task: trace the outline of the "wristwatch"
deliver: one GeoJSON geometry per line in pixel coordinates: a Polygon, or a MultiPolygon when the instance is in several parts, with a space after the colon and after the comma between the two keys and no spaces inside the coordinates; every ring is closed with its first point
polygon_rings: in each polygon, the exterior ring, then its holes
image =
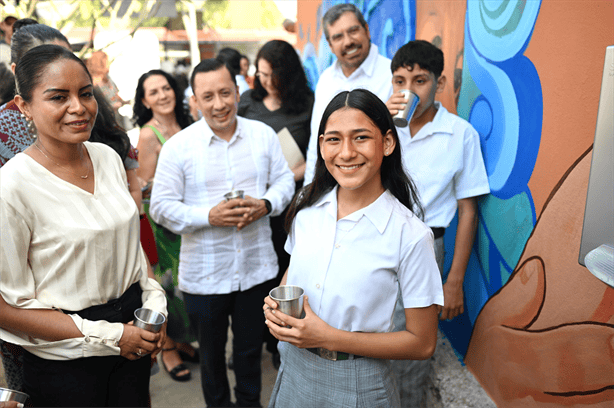
{"type": "Polygon", "coordinates": [[[267,212],[266,214],[268,215],[272,210],[272,206],[269,200],[265,199],[262,199],[264,202],[267,212]]]}

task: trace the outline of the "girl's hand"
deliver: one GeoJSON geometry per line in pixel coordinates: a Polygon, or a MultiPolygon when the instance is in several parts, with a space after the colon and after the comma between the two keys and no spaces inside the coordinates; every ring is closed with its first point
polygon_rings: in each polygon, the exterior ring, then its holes
{"type": "Polygon", "coordinates": [[[304,305],[305,317],[301,319],[294,318],[278,311],[276,303],[271,300],[267,297],[265,300],[265,323],[274,337],[281,341],[287,342],[299,348],[327,347],[328,340],[332,337],[334,329],[317,316],[310,307],[307,295],[304,298],[304,305]],[[271,309],[266,309],[267,305],[271,309]]]}

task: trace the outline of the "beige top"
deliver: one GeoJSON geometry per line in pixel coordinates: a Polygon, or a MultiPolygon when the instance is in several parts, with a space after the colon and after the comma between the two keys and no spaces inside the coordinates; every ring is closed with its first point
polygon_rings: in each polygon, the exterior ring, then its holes
{"type": "MultiPolygon", "coordinates": [[[[18,154],[0,169],[0,293],[7,303],[20,308],[80,310],[118,298],[133,284],[138,282],[143,290],[142,299],[145,307],[167,314],[164,291],[156,281],[147,277],[146,261],[139,239],[140,226],[138,210],[127,188],[127,179],[119,156],[105,144],[85,142],[91,158],[95,177],[94,195],[57,177],[23,152],[18,154]]],[[[118,343],[123,333],[123,324],[86,320],[76,315],[70,315],[85,337],[50,342],[0,330],[0,339],[23,346],[32,353],[44,358],[58,360],[120,354],[118,343]]]]}

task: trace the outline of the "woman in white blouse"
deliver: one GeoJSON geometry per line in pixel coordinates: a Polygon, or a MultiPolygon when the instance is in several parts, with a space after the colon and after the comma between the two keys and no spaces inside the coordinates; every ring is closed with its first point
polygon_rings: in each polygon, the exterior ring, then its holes
{"type": "Polygon", "coordinates": [[[147,277],[146,262],[139,240],[138,210],[127,189],[126,176],[119,156],[107,145],[87,142],[97,113],[91,78],[83,63],[70,51],[56,45],[41,45],[28,51],[16,67],[17,92],[16,102],[26,117],[34,123],[37,133],[37,142],[0,168],[0,221],[3,234],[0,246],[0,294],[9,307],[3,306],[0,321],[0,338],[24,347],[24,388],[34,406],[148,406],[149,371],[151,355],[159,352],[165,337],[165,328],[154,334],[131,325],[134,310],[141,306],[167,314],[164,291],[156,281],[147,277]]]}
{"type": "Polygon", "coordinates": [[[305,290],[304,319],[295,319],[276,310],[277,305],[269,296],[265,300],[264,310],[269,330],[278,339],[282,362],[269,407],[398,407],[400,402],[390,368],[390,359],[427,359],[433,354],[436,342],[438,305],[443,305],[442,283],[434,255],[432,231],[416,216],[420,208],[413,184],[404,173],[396,129],[383,102],[366,89],[338,94],[326,108],[319,129],[319,146],[314,181],[300,192],[291,205],[287,220],[289,236],[285,249],[291,254],[290,265],[282,284],[301,286],[305,290]],[[407,321],[406,331],[392,332],[392,317],[398,290],[402,293],[407,321]]]}

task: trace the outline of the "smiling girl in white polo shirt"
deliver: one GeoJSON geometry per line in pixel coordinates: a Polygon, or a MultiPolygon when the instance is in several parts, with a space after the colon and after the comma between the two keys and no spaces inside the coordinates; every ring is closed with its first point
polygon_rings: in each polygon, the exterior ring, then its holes
{"type": "Polygon", "coordinates": [[[428,359],[433,353],[436,346],[438,305],[443,305],[442,285],[434,255],[432,231],[419,219],[420,207],[413,185],[403,170],[397,133],[387,108],[375,95],[363,89],[338,94],[325,110],[319,130],[319,148],[314,181],[300,192],[290,206],[287,222],[289,233],[286,249],[291,255],[290,266],[281,284],[301,286],[305,291],[305,318],[296,319],[277,311],[277,304],[267,296],[263,307],[269,331],[280,340],[281,365],[269,407],[400,407],[398,392],[390,370],[390,359],[428,359]],[[399,287],[404,301],[407,323],[405,331],[392,332],[392,317],[399,287]]]}

